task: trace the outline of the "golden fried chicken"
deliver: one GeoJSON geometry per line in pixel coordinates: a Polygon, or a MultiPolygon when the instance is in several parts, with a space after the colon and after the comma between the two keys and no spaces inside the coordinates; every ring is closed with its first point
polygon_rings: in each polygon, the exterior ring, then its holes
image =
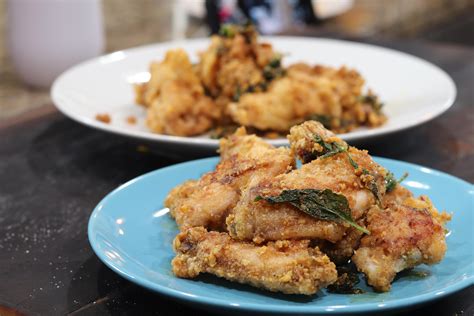
{"type": "Polygon", "coordinates": [[[183,136],[190,136],[200,134],[210,129],[213,125],[215,121],[219,119],[221,112],[212,99],[204,94],[204,90],[185,51],[180,49],[170,51],[166,54],[165,59],[160,63],[153,63],[151,66],[151,78],[149,82],[136,87],[137,97],[137,102],[148,107],[146,123],[151,130],[158,133],[165,134],[183,136]]]}
{"type": "Polygon", "coordinates": [[[348,148],[348,145],[345,141],[338,137],[331,131],[325,128],[320,122],[314,121],[307,121],[299,125],[292,127],[287,138],[289,141],[292,152],[303,164],[311,161],[323,154],[325,149],[321,144],[321,142],[330,144],[335,143],[340,145],[341,147],[348,148]],[[319,141],[317,141],[318,137],[321,141],[319,141]]]}
{"type": "Polygon", "coordinates": [[[173,189],[168,195],[165,201],[165,206],[170,208],[170,212],[177,222],[181,229],[198,226],[203,226],[210,229],[225,230],[225,218],[234,207],[240,198],[241,190],[251,181],[259,180],[272,177],[290,170],[294,167],[294,159],[289,149],[285,148],[275,148],[254,135],[246,135],[245,129],[241,128],[228,138],[220,141],[221,160],[214,171],[205,174],[198,180],[189,181],[173,189]]]}
{"type": "Polygon", "coordinates": [[[274,80],[266,91],[243,95],[240,100],[229,105],[229,110],[233,120],[244,126],[250,126],[263,130],[271,130],[286,132],[293,126],[315,116],[325,120],[327,125],[339,132],[347,131],[359,125],[377,126],[382,124],[386,119],[371,107],[380,106],[375,98],[367,99],[362,98],[362,89],[364,82],[360,74],[353,70],[349,70],[344,67],[337,69],[319,66],[311,67],[305,64],[296,64],[286,69],[286,76],[280,79],[274,80]]]}
{"type": "MultiPolygon", "coordinates": [[[[271,130],[283,132],[288,131],[290,127],[301,122],[313,113],[326,113],[326,108],[320,97],[318,91],[311,89],[306,85],[287,77],[273,81],[267,91],[241,95],[239,102],[230,103],[228,109],[231,116],[234,121],[244,126],[250,126],[262,130],[271,130]]],[[[328,108],[334,109],[329,105],[328,108]]]]}
{"type": "Polygon", "coordinates": [[[211,37],[211,43],[207,50],[200,54],[200,61],[196,66],[197,73],[206,89],[215,99],[224,114],[228,114],[227,109],[228,104],[241,93],[252,90],[258,89],[259,85],[265,82],[264,71],[265,66],[276,56],[270,44],[257,42],[257,35],[253,27],[249,26],[225,26],[223,34],[211,37]]]}
{"type": "Polygon", "coordinates": [[[371,234],[363,237],[360,246],[355,252],[352,258],[358,269],[366,275],[368,284],[372,286],[378,291],[389,291],[393,280],[397,273],[403,270],[415,267],[420,264],[436,264],[443,258],[447,248],[445,240],[444,224],[451,217],[445,213],[439,214],[430,201],[423,197],[417,199],[409,197],[401,204],[390,204],[388,208],[382,209],[376,206],[369,210],[366,220],[371,234]]]}
{"type": "MultiPolygon", "coordinates": [[[[319,241],[316,243],[319,247],[334,263],[339,264],[346,263],[352,256],[355,250],[359,247],[361,238],[364,236],[363,232],[355,228],[351,227],[340,241],[333,243],[326,241],[319,241]]],[[[383,195],[381,204],[385,207],[392,205],[396,205],[400,204],[405,200],[413,195],[409,190],[398,184],[396,184],[395,188],[391,191],[383,195]]],[[[365,222],[365,216],[359,219],[359,225],[363,226],[365,222]]]]}
{"type": "Polygon", "coordinates": [[[319,219],[309,216],[288,203],[273,204],[264,200],[256,201],[257,197],[267,197],[278,196],[286,190],[302,190],[306,189],[321,190],[329,190],[344,197],[347,201],[350,208],[351,216],[355,221],[362,218],[368,209],[379,203],[385,192],[385,178],[386,170],[373,161],[367,152],[350,147],[344,142],[325,129],[320,123],[312,121],[291,129],[292,151],[301,153],[311,147],[311,152],[302,156],[312,156],[314,160],[306,163],[302,167],[272,178],[268,178],[258,181],[252,181],[243,193],[241,198],[227,219],[227,228],[230,234],[234,238],[245,240],[252,240],[258,243],[267,240],[292,239],[323,239],[334,243],[342,239],[349,227],[347,223],[319,219]],[[312,134],[312,141],[315,145],[303,142],[295,135],[306,135],[310,129],[312,134]],[[328,147],[338,151],[328,153],[328,147]]]}
{"type": "Polygon", "coordinates": [[[173,272],[176,276],[184,278],[192,278],[197,276],[201,273],[210,273],[229,280],[247,284],[275,292],[282,292],[288,294],[300,294],[311,295],[337,280],[337,272],[335,266],[326,255],[320,252],[318,248],[309,247],[309,240],[295,241],[281,240],[262,246],[257,246],[251,243],[233,240],[227,233],[207,232],[203,227],[196,227],[182,232],[174,239],[174,249],[177,254],[172,263],[173,272]]]}
{"type": "Polygon", "coordinates": [[[211,43],[207,50],[200,54],[200,61],[197,65],[197,72],[205,87],[215,96],[223,94],[231,99],[237,87],[245,89],[262,81],[263,77],[262,70],[276,55],[270,43],[257,43],[257,35],[255,29],[251,26],[226,26],[226,34],[216,35],[211,37],[211,43]]]}

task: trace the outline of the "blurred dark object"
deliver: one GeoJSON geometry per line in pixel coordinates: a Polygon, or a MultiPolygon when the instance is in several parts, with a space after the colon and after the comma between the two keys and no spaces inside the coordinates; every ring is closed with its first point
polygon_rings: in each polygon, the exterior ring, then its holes
{"type": "MultiPolygon", "coordinates": [[[[377,39],[390,38],[419,38],[474,46],[474,0],[436,0],[400,1],[347,0],[341,1],[315,0],[272,1],[258,0],[236,0],[238,4],[230,11],[228,7],[224,10],[227,14],[225,19],[218,20],[219,14],[214,14],[215,18],[207,19],[213,33],[217,33],[220,23],[233,22],[239,22],[239,18],[248,19],[257,25],[257,29],[263,34],[276,34],[306,36],[317,36],[345,38],[373,38],[377,39]],[[277,25],[268,25],[269,20],[274,20],[277,25]],[[286,18],[289,23],[278,21],[286,18]],[[338,2],[341,8],[335,8],[338,2]]],[[[216,11],[220,11],[220,3],[228,3],[232,1],[206,1],[213,4],[216,11]]]]}
{"type": "Polygon", "coordinates": [[[311,0],[281,1],[259,0],[237,0],[234,7],[223,1],[219,1],[205,0],[206,16],[206,21],[212,34],[218,33],[220,26],[226,23],[237,23],[242,24],[248,21],[252,22],[262,34],[270,34],[280,32],[285,29],[291,24],[312,25],[319,23],[320,21],[315,14],[311,0]]]}
{"type": "Polygon", "coordinates": [[[206,15],[206,21],[210,29],[211,34],[215,34],[218,33],[220,26],[221,23],[219,19],[219,16],[218,1],[208,0],[205,1],[206,15]]]}
{"type": "Polygon", "coordinates": [[[298,0],[296,5],[294,8],[294,14],[296,18],[297,21],[301,21],[305,23],[306,24],[316,24],[321,22],[316,16],[313,8],[312,1],[310,0],[298,0]]]}
{"type": "Polygon", "coordinates": [[[465,13],[458,16],[454,19],[448,23],[443,23],[439,25],[434,25],[420,33],[417,37],[435,41],[448,42],[458,44],[474,46],[474,8],[473,10],[469,10],[465,13]]]}

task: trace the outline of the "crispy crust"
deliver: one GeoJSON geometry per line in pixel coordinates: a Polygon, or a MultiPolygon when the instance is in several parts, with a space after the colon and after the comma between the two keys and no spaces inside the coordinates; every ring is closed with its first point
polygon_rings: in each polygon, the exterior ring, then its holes
{"type": "Polygon", "coordinates": [[[225,230],[225,219],[240,198],[241,190],[251,181],[275,176],[286,172],[294,167],[294,160],[289,149],[283,148],[275,148],[262,140],[252,135],[246,135],[245,129],[240,129],[226,140],[221,140],[221,162],[216,166],[216,170],[205,174],[198,180],[189,181],[173,189],[168,195],[165,201],[165,206],[170,208],[170,212],[177,222],[181,229],[198,226],[203,226],[207,228],[218,230],[225,230]]]}
{"type": "Polygon", "coordinates": [[[196,227],[180,233],[175,239],[174,246],[177,255],[172,262],[173,271],[177,276],[185,278],[192,278],[202,273],[210,273],[229,280],[247,284],[275,292],[282,292],[288,294],[300,294],[311,295],[337,280],[337,272],[334,265],[327,256],[320,252],[318,248],[309,247],[309,241],[292,241],[282,240],[275,242],[271,242],[264,246],[257,246],[251,243],[235,241],[226,233],[208,232],[203,228],[196,227]]]}
{"type": "Polygon", "coordinates": [[[389,291],[396,273],[423,263],[428,265],[437,263],[443,258],[447,248],[444,233],[444,228],[441,222],[435,217],[439,215],[432,216],[437,212],[429,202],[408,198],[402,205],[392,204],[386,209],[375,207],[370,210],[367,215],[368,228],[372,234],[363,237],[359,247],[352,258],[358,269],[367,276],[368,283],[378,291],[389,291]]]}

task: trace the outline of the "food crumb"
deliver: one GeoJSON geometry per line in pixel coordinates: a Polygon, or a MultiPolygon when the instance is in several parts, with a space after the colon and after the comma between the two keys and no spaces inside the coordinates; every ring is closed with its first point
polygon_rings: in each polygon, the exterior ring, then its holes
{"type": "Polygon", "coordinates": [[[126,120],[128,124],[135,125],[137,121],[136,117],[132,115],[131,115],[127,117],[126,120]]]}
{"type": "Polygon", "coordinates": [[[148,153],[150,151],[148,147],[144,145],[138,145],[137,147],[137,151],[143,153],[148,153]]]}
{"type": "Polygon", "coordinates": [[[104,123],[109,124],[111,122],[111,118],[109,114],[105,113],[100,113],[95,116],[96,120],[97,120],[104,123]]]}

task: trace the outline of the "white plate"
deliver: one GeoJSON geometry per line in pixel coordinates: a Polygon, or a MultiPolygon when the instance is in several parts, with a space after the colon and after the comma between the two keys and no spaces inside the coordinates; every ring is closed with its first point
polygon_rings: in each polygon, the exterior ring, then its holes
{"type": "MultiPolygon", "coordinates": [[[[425,122],[441,114],[453,104],[456,94],[456,88],[451,78],[438,67],[417,57],[393,50],[365,44],[338,40],[291,37],[265,37],[261,39],[271,42],[276,50],[286,54],[285,65],[300,61],[337,67],[344,65],[358,70],[366,80],[366,87],[370,87],[385,102],[384,111],[388,117],[388,122],[383,126],[371,129],[362,128],[339,136],[348,141],[358,141],[402,130],[425,122]]],[[[202,152],[214,151],[218,146],[218,140],[211,139],[206,136],[192,137],[180,137],[155,134],[149,131],[144,123],[145,109],[134,104],[134,94],[132,84],[145,81],[149,78],[148,68],[151,61],[162,59],[167,50],[180,47],[186,50],[196,60],[196,52],[204,50],[209,43],[209,39],[195,39],[191,40],[150,45],[116,52],[81,63],[62,74],[54,83],[51,92],[52,98],[59,110],[72,119],[89,126],[114,133],[151,141],[170,152],[186,152],[190,150],[202,152]],[[110,124],[101,123],[95,119],[97,113],[108,113],[112,119],[110,124]],[[129,125],[125,119],[130,115],[137,117],[138,121],[136,125],[129,125]]],[[[273,145],[282,145],[287,144],[286,138],[270,140],[273,145]]]]}

